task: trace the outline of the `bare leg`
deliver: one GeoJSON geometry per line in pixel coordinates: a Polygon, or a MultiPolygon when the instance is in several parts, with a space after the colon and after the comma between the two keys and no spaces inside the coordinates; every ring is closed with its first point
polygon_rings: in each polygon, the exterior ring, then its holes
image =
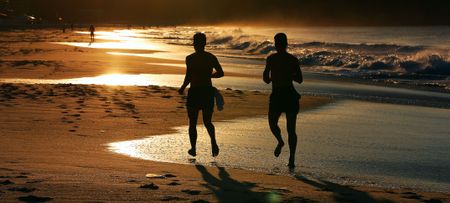
{"type": "Polygon", "coordinates": [[[219,154],[219,148],[216,142],[215,133],[215,128],[211,121],[212,119],[213,110],[209,110],[204,109],[202,112],[203,116],[203,121],[204,125],[206,128],[210,137],[211,141],[212,152],[212,156],[215,157],[219,154]]]}
{"type": "Polygon", "coordinates": [[[288,138],[290,153],[289,162],[288,166],[291,168],[295,167],[295,157],[297,142],[296,127],[297,113],[288,113],[286,114],[287,124],[288,138]]]}
{"type": "Polygon", "coordinates": [[[196,150],[197,132],[197,128],[196,130],[198,116],[199,110],[197,109],[188,109],[189,125],[189,136],[190,140],[191,148],[188,152],[191,156],[196,156],[196,150]]]}
{"type": "Polygon", "coordinates": [[[284,142],[282,138],[281,131],[278,125],[279,117],[281,116],[281,112],[279,112],[269,111],[269,117],[268,115],[269,121],[269,125],[272,132],[276,139],[277,139],[278,143],[277,147],[275,148],[274,153],[275,157],[277,157],[280,155],[282,147],[284,146],[284,142]]]}

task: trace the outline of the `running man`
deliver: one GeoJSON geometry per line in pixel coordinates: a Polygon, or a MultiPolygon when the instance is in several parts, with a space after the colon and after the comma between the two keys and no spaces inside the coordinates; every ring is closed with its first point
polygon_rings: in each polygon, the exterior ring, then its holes
{"type": "Polygon", "coordinates": [[[190,84],[187,99],[187,108],[189,120],[189,133],[191,148],[188,152],[191,156],[196,156],[197,129],[196,129],[199,111],[202,110],[203,122],[207,130],[211,140],[212,156],[215,157],[219,154],[219,148],[216,142],[215,135],[215,128],[211,120],[213,115],[214,103],[215,89],[213,88],[211,78],[220,78],[224,76],[223,70],[216,57],[212,54],[205,51],[206,39],[206,35],[202,33],[196,33],[194,36],[194,45],[195,53],[192,54],[186,57],[186,64],[187,68],[184,82],[178,91],[180,95],[183,94],[186,87],[190,84]],[[214,68],[216,72],[212,72],[214,68]]]}
{"type": "Polygon", "coordinates": [[[95,37],[95,29],[94,25],[90,25],[89,29],[90,33],[91,44],[93,41],[94,43],[95,37]]]}
{"type": "Polygon", "coordinates": [[[287,52],[287,36],[283,33],[279,33],[274,36],[275,42],[275,46],[277,53],[271,55],[267,58],[266,65],[263,75],[263,80],[268,84],[272,82],[272,94],[270,95],[268,119],[270,128],[278,142],[278,144],[274,151],[274,155],[278,157],[284,144],[278,122],[282,113],[286,114],[288,137],[290,153],[288,168],[295,168],[295,156],[297,143],[296,126],[297,115],[299,111],[299,104],[300,94],[298,94],[293,85],[293,81],[294,81],[300,84],[303,82],[303,78],[299,63],[297,58],[287,52]]]}

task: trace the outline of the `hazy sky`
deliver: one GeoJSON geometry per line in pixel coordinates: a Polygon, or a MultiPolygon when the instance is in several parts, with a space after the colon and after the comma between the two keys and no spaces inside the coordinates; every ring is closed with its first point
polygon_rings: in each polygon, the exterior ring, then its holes
{"type": "Polygon", "coordinates": [[[30,2],[26,8],[31,13],[51,18],[59,14],[69,20],[81,21],[137,23],[162,24],[179,24],[202,23],[208,24],[233,22],[258,23],[269,23],[274,24],[281,23],[315,25],[441,25],[450,25],[450,0],[9,0],[13,4],[20,2],[30,2]]]}

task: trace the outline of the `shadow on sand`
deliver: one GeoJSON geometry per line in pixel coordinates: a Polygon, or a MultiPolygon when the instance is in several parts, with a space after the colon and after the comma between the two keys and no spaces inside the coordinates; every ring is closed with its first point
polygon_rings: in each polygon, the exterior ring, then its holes
{"type": "Polygon", "coordinates": [[[301,176],[295,176],[296,179],[316,188],[323,191],[328,191],[333,193],[334,201],[339,202],[354,202],[377,203],[392,203],[394,202],[389,200],[383,199],[376,199],[367,193],[362,191],[357,190],[349,186],[342,185],[322,180],[317,180],[317,181],[301,176]]]}
{"type": "Polygon", "coordinates": [[[266,192],[255,192],[250,189],[257,187],[255,183],[245,182],[240,182],[231,178],[228,172],[222,167],[218,167],[219,171],[218,177],[213,176],[204,166],[200,165],[196,165],[197,170],[201,173],[202,177],[206,183],[202,185],[214,193],[219,203],[220,202],[269,202],[270,197],[270,193],[266,192]]]}
{"type": "MultiPolygon", "coordinates": [[[[201,184],[206,188],[213,192],[219,202],[316,202],[313,200],[302,197],[292,197],[287,199],[281,200],[281,196],[278,194],[270,192],[264,192],[252,191],[252,189],[259,188],[256,183],[246,182],[240,182],[231,178],[229,173],[225,169],[224,167],[217,167],[219,171],[218,177],[213,176],[203,165],[195,165],[196,169],[201,173],[203,180],[207,183],[201,184]]],[[[343,203],[352,202],[379,203],[393,203],[393,201],[385,199],[376,199],[366,192],[360,191],[348,186],[338,184],[323,180],[315,180],[301,176],[293,176],[298,180],[319,190],[332,193],[332,197],[335,202],[343,203]]]]}

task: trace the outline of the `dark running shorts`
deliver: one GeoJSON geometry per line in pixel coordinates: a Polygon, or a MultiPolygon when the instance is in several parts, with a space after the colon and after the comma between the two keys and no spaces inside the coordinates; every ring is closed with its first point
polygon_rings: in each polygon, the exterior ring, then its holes
{"type": "Polygon", "coordinates": [[[214,107],[214,91],[213,87],[193,87],[195,88],[190,88],[188,91],[187,104],[188,111],[189,109],[200,110],[208,110],[213,111],[214,107]]]}
{"type": "Polygon", "coordinates": [[[270,96],[269,107],[269,111],[272,112],[276,112],[293,113],[297,114],[299,111],[299,101],[301,97],[297,92],[293,86],[289,86],[291,87],[274,88],[271,95],[270,96]]]}

